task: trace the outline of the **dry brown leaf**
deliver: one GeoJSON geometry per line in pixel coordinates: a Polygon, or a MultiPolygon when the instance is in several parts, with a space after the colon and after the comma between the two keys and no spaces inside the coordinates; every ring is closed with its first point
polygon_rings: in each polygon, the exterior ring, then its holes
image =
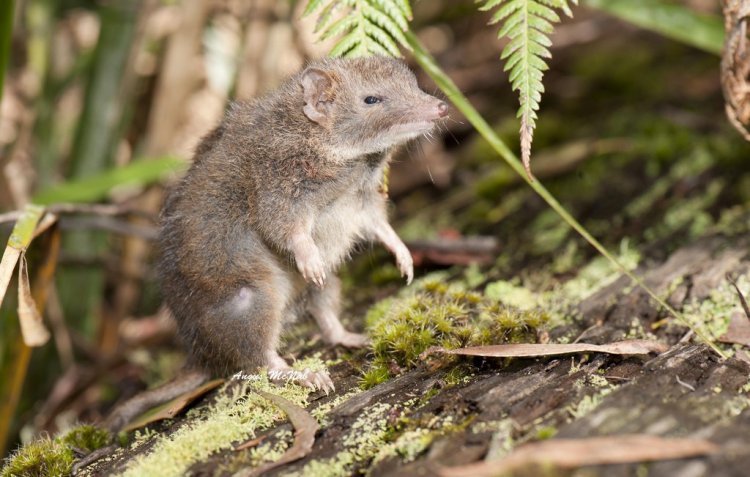
{"type": "Polygon", "coordinates": [[[0,261],[0,303],[1,305],[5,295],[17,263],[21,255],[22,251],[11,246],[7,246],[0,261]]]}
{"type": "Polygon", "coordinates": [[[718,338],[718,341],[725,343],[739,344],[750,347],[750,321],[743,313],[739,312],[732,313],[729,325],[726,333],[718,338]]]}
{"type": "Polygon", "coordinates": [[[720,451],[718,446],[706,440],[683,438],[670,438],[641,434],[629,435],[607,436],[576,439],[553,439],[541,442],[527,444],[518,448],[505,458],[494,461],[487,461],[461,466],[440,468],[438,472],[442,477],[488,477],[510,472],[531,465],[553,465],[559,468],[571,469],[585,466],[632,463],[678,459],[707,455],[720,451]]]}
{"type": "Polygon", "coordinates": [[[166,405],[160,408],[155,412],[147,415],[141,419],[135,421],[124,428],[124,431],[128,432],[165,419],[170,419],[186,408],[190,404],[210,391],[217,388],[224,383],[224,379],[217,379],[208,382],[187,393],[184,394],[171,401],[166,405]]]}
{"type": "Polygon", "coordinates": [[[639,355],[653,353],[661,353],[667,350],[668,346],[660,342],[645,340],[629,340],[600,345],[583,343],[563,344],[509,344],[469,347],[449,350],[439,347],[431,347],[423,353],[422,357],[434,353],[458,355],[492,357],[530,357],[551,356],[568,354],[593,352],[622,355],[639,355]]]}
{"type": "Polygon", "coordinates": [[[30,347],[36,347],[44,345],[50,339],[50,334],[44,325],[42,317],[32,296],[28,273],[28,266],[25,253],[21,253],[18,275],[18,304],[17,309],[21,332],[25,344],[30,347]]]}
{"type": "Polygon", "coordinates": [[[266,399],[274,403],[286,413],[295,429],[295,439],[293,445],[282,456],[278,461],[271,462],[254,469],[246,469],[235,474],[235,477],[253,477],[262,475],[271,470],[304,457],[309,454],[313,446],[315,439],[315,434],[319,427],[317,421],[303,408],[280,396],[259,390],[253,390],[266,399]]]}
{"type": "Polygon", "coordinates": [[[742,349],[740,349],[735,353],[734,358],[745,363],[750,364],[750,354],[746,351],[742,349]]]}

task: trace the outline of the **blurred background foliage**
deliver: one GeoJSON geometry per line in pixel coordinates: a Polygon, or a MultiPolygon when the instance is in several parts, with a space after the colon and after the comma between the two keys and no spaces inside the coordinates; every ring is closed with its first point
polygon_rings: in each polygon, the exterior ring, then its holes
{"type": "MultiPolygon", "coordinates": [[[[153,231],[165,187],[184,169],[195,145],[219,120],[230,101],[250,99],[272,88],[310,59],[327,54],[332,42],[314,42],[314,18],[300,18],[306,3],[281,0],[20,0],[2,2],[0,13],[0,77],[5,79],[0,106],[0,214],[19,209],[31,201],[43,204],[105,202],[117,206],[114,214],[87,213],[84,209],[61,217],[62,250],[44,314],[54,339],[34,352],[26,370],[13,293],[8,294],[0,311],[0,455],[20,439],[99,418],[119,392],[131,393],[142,386],[144,367],[151,382],[169,375],[181,362],[171,353],[150,353],[155,345],[170,342],[171,326],[162,311],[151,265],[153,231]]],[[[639,48],[627,43],[636,29],[587,8],[581,8],[552,35],[555,55],[547,89],[535,145],[540,154],[538,175],[550,177],[569,171],[591,154],[605,158],[617,153],[652,157],[652,178],[661,173],[675,156],[692,154],[692,128],[723,131],[721,140],[712,137],[701,143],[726,161],[745,146],[716,122],[721,116],[720,85],[711,75],[719,58],[674,44],[650,50],[656,36],[642,40],[639,48]],[[711,115],[676,107],[680,99],[673,83],[694,96],[690,107],[706,108],[711,115]],[[657,99],[664,114],[651,114],[637,104],[657,99]],[[647,138],[641,143],[621,139],[636,132],[647,138]],[[606,127],[608,139],[598,142],[599,127],[606,127]],[[543,149],[558,146],[547,160],[543,149]]],[[[451,121],[443,138],[408,150],[415,160],[396,162],[389,186],[396,201],[415,190],[420,191],[403,210],[414,218],[401,229],[412,238],[425,237],[444,227],[472,233],[498,224],[511,212],[497,208],[497,193],[512,191],[518,204],[529,200],[526,188],[514,189],[518,181],[472,133],[465,121],[451,121]],[[452,198],[442,219],[428,221],[418,214],[435,191],[470,183],[472,188],[452,198]]],[[[516,98],[510,90],[498,59],[504,46],[472,0],[415,1],[413,29],[451,77],[509,144],[517,147],[516,98]]],[[[709,0],[686,0],[669,4],[710,19],[701,37],[710,52],[717,42],[718,6],[709,0]]],[[[610,163],[593,161],[588,178],[575,184],[581,199],[587,194],[586,184],[600,176],[610,163]]],[[[8,214],[0,216],[0,241],[5,244],[13,223],[8,214]]],[[[32,270],[44,257],[42,243],[28,252],[32,270]]],[[[664,34],[684,37],[684,28],[657,23],[664,34]]],[[[616,14],[617,1],[591,0],[616,14]]],[[[552,191],[564,193],[567,182],[552,183],[552,191]]],[[[420,74],[425,90],[437,88],[420,74]]],[[[543,254],[555,249],[541,244],[543,254]]]]}

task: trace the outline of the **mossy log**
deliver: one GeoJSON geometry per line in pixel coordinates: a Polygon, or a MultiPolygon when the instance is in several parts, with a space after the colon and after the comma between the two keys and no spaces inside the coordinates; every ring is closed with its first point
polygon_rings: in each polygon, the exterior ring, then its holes
{"type": "MultiPolygon", "coordinates": [[[[520,443],[545,438],[570,438],[639,433],[663,436],[701,437],[721,446],[722,452],[713,456],[652,463],[647,468],[649,476],[698,475],[725,476],[740,475],[750,462],[750,401],[748,397],[750,364],[738,359],[723,360],[706,346],[684,340],[685,328],[665,326],[658,338],[671,341],[672,349],[656,357],[620,357],[595,354],[552,359],[474,359],[432,369],[423,365],[364,391],[360,387],[362,354],[331,367],[337,386],[336,395],[311,394],[308,407],[322,424],[310,455],[273,471],[267,475],[354,475],[364,471],[371,475],[433,475],[437,467],[459,465],[504,455],[520,443]],[[463,371],[458,379],[449,375],[458,367],[463,371]]],[[[690,304],[721,300],[716,295],[726,273],[748,273],[747,240],[741,237],[730,244],[724,239],[704,238],[679,248],[665,259],[639,268],[651,286],[669,295],[673,304],[686,310],[690,304]]],[[[661,316],[653,303],[624,279],[616,279],[578,304],[577,320],[552,329],[552,336],[574,335],[587,342],[607,343],[655,329],[661,316]]],[[[227,447],[190,466],[189,475],[232,475],[235,471],[263,461],[260,451],[250,458],[251,450],[235,451],[227,447]]],[[[85,469],[84,475],[108,475],[126,470],[139,456],[150,453],[155,445],[147,438],[143,444],[120,452],[85,469]]],[[[273,446],[287,447],[292,438],[292,426],[280,418],[273,427],[260,431],[268,458],[274,458],[273,446]]],[[[156,435],[167,436],[205,416],[189,413],[153,427],[156,435]]],[[[589,475],[635,475],[644,464],[591,467],[589,475]]],[[[196,407],[209,409],[218,396],[202,399],[196,407]]],[[[218,393],[231,393],[231,386],[218,393]]]]}

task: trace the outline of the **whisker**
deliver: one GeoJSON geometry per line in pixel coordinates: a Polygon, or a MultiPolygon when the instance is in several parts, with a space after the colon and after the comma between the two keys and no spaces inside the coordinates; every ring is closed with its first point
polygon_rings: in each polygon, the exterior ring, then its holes
{"type": "Polygon", "coordinates": [[[417,147],[419,148],[420,154],[418,155],[419,159],[423,164],[428,173],[429,178],[431,183],[434,185],[435,181],[428,162],[427,160],[427,156],[421,143],[417,143],[417,147]]]}
{"type": "Polygon", "coordinates": [[[447,118],[443,118],[446,120],[450,120],[457,124],[462,125],[466,124],[462,121],[459,121],[449,116],[445,117],[447,118]]]}
{"type": "Polygon", "coordinates": [[[438,129],[442,128],[444,129],[444,133],[447,133],[453,140],[456,145],[459,145],[460,143],[459,141],[445,122],[442,122],[438,124],[438,129]]]}

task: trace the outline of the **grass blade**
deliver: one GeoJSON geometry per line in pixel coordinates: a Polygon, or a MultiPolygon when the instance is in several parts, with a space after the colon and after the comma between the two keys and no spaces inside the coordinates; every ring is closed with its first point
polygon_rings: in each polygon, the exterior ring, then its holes
{"type": "Polygon", "coordinates": [[[662,0],[584,0],[583,5],[596,8],[643,28],[654,31],[667,37],[717,55],[721,54],[724,38],[724,28],[722,20],[716,16],[698,14],[685,6],[672,3],[667,3],[662,0]]]}

